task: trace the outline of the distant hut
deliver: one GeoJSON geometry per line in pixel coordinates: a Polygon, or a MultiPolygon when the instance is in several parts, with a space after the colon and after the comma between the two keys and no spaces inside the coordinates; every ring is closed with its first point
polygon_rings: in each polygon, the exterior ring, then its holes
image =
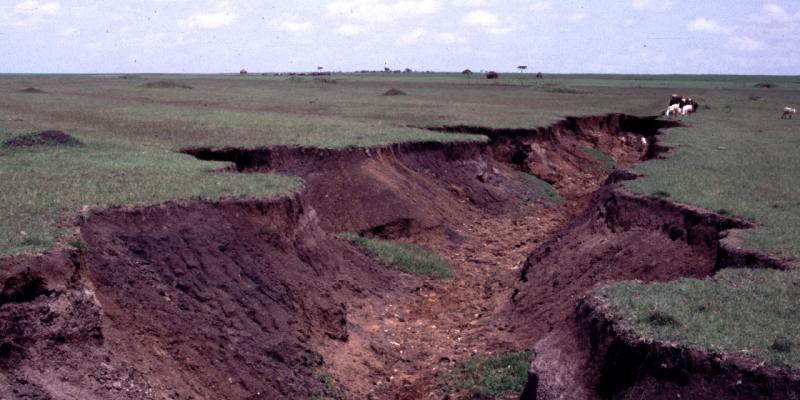
{"type": "Polygon", "coordinates": [[[474,74],[473,73],[470,69],[466,69],[461,72],[462,74],[463,75],[469,78],[470,77],[474,74]]]}
{"type": "Polygon", "coordinates": [[[240,75],[247,75],[248,73],[249,72],[245,69],[241,69],[240,71],[240,75]]]}
{"type": "Polygon", "coordinates": [[[497,72],[493,71],[488,71],[490,72],[486,73],[486,79],[497,79],[499,78],[499,74],[497,72]]]}

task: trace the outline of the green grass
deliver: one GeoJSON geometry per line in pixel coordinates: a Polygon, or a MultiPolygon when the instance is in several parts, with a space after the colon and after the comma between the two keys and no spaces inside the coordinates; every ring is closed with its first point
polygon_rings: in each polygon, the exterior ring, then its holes
{"type": "Polygon", "coordinates": [[[604,167],[609,168],[613,167],[617,162],[611,157],[599,150],[591,147],[583,147],[583,152],[593,159],[601,163],[604,167]]]}
{"type": "MultiPolygon", "coordinates": [[[[153,204],[177,198],[214,198],[226,196],[271,196],[299,187],[298,179],[283,176],[263,174],[240,174],[213,172],[224,167],[224,163],[204,162],[188,156],[148,147],[130,147],[101,143],[88,142],[85,146],[43,146],[9,149],[0,147],[0,191],[3,195],[0,204],[0,255],[29,251],[44,251],[63,231],[59,227],[85,205],[99,205],[118,206],[128,204],[153,204]]],[[[0,132],[0,142],[14,135],[7,132],[0,132]]]]}
{"type": "Polygon", "coordinates": [[[709,349],[722,353],[741,353],[766,361],[772,365],[800,368],[800,272],[785,272],[769,270],[731,269],[719,272],[713,279],[703,280],[685,279],[673,282],[645,284],[638,282],[628,282],[616,283],[598,290],[596,294],[607,297],[613,309],[622,316],[622,325],[645,337],[709,349]]]}
{"type": "Polygon", "coordinates": [[[533,175],[526,173],[520,173],[520,176],[523,182],[529,189],[532,195],[532,199],[539,200],[559,205],[564,203],[564,200],[553,186],[533,175]]]}
{"type": "Polygon", "coordinates": [[[457,392],[465,393],[471,398],[492,398],[512,394],[517,394],[522,391],[527,381],[529,361],[531,356],[530,350],[487,357],[476,356],[458,364],[453,370],[439,377],[439,386],[441,390],[448,393],[457,392]]]}
{"type": "Polygon", "coordinates": [[[372,239],[353,234],[344,233],[339,235],[375,257],[378,261],[387,266],[417,275],[437,279],[451,278],[453,274],[452,267],[438,255],[428,250],[414,244],[378,239],[372,239]]]}

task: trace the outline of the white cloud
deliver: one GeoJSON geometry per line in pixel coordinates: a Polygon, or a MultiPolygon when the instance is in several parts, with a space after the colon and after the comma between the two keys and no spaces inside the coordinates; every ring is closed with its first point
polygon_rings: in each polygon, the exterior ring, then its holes
{"type": "Polygon", "coordinates": [[[491,0],[452,0],[451,2],[454,6],[459,7],[479,7],[484,6],[491,2],[491,0]]]}
{"type": "Polygon", "coordinates": [[[766,44],[760,41],[746,36],[736,37],[730,40],[725,46],[731,49],[743,52],[755,52],[760,51],[766,49],[766,44]]]}
{"type": "Polygon", "coordinates": [[[537,1],[531,4],[529,8],[533,11],[539,12],[548,10],[552,9],[552,5],[551,1],[547,0],[543,0],[545,1],[537,1]]]}
{"type": "Polygon", "coordinates": [[[482,10],[476,10],[467,14],[462,20],[462,24],[469,26],[485,28],[489,28],[498,26],[500,22],[498,16],[492,13],[482,10]]]}
{"type": "Polygon", "coordinates": [[[61,31],[61,35],[64,36],[71,36],[79,32],[80,31],[76,28],[72,27],[68,28],[67,28],[61,31]]]}
{"type": "Polygon", "coordinates": [[[232,23],[237,19],[237,14],[228,12],[219,12],[215,13],[197,13],[193,14],[187,18],[179,21],[179,26],[183,28],[193,28],[212,29],[222,27],[232,23]]]}
{"type": "Polygon", "coordinates": [[[354,36],[363,33],[366,29],[362,26],[351,24],[343,24],[336,28],[335,32],[341,35],[346,36],[354,36]]]}
{"type": "Polygon", "coordinates": [[[334,0],[326,6],[329,15],[334,16],[369,22],[383,22],[394,21],[406,18],[431,14],[441,9],[441,0],[405,0],[392,2],[369,0],[334,0]]]}
{"type": "Polygon", "coordinates": [[[787,10],[780,5],[775,3],[769,3],[764,5],[760,13],[754,17],[755,21],[766,23],[779,22],[784,23],[800,21],[800,10],[794,14],[789,13],[787,10]]]}
{"type": "Polygon", "coordinates": [[[645,10],[664,11],[672,9],[672,5],[673,5],[671,0],[632,0],[632,6],[637,9],[645,10]]]}
{"type": "Polygon", "coordinates": [[[291,20],[285,21],[276,21],[274,24],[275,29],[276,29],[288,32],[299,32],[304,31],[310,29],[312,25],[311,22],[302,22],[291,20]]]}
{"type": "Polygon", "coordinates": [[[35,16],[56,15],[61,9],[59,2],[54,2],[40,3],[34,0],[26,0],[19,3],[14,7],[14,13],[35,16]]]}
{"type": "Polygon", "coordinates": [[[466,40],[463,36],[453,32],[442,32],[434,35],[434,40],[442,44],[466,43],[466,40]]]}
{"type": "Polygon", "coordinates": [[[583,21],[588,15],[589,14],[583,13],[573,13],[567,17],[568,20],[575,23],[583,21]]]}
{"type": "Polygon", "coordinates": [[[419,27],[412,31],[402,36],[398,39],[397,44],[402,45],[410,45],[415,43],[425,35],[426,31],[424,28],[419,27]]]}
{"type": "Polygon", "coordinates": [[[495,14],[482,10],[474,10],[464,16],[462,20],[462,24],[469,27],[474,27],[482,29],[485,32],[495,35],[502,35],[525,28],[524,25],[519,26],[501,23],[500,18],[495,14]]]}
{"type": "Polygon", "coordinates": [[[709,19],[704,17],[698,17],[691,21],[687,25],[687,29],[692,32],[702,32],[720,34],[728,34],[732,32],[734,28],[723,26],[720,23],[713,19],[709,19]]]}

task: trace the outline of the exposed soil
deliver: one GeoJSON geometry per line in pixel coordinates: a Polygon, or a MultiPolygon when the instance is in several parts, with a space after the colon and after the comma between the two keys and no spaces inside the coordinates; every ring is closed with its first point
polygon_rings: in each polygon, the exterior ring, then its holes
{"type": "Polygon", "coordinates": [[[347,340],[347,303],[366,295],[378,302],[383,292],[407,291],[414,278],[398,281],[393,273],[319,228],[314,211],[305,208],[296,195],[275,200],[172,203],[154,207],[88,212],[81,230],[85,250],[68,252],[47,258],[11,259],[4,263],[0,335],[1,398],[160,399],[247,399],[308,398],[335,390],[323,384],[325,359],[315,350],[322,342],[347,340]]]}
{"type": "Polygon", "coordinates": [[[50,131],[45,131],[13,137],[3,142],[1,146],[8,148],[28,147],[45,145],[78,146],[82,145],[81,141],[63,132],[54,130],[48,130],[50,131]]]}
{"type": "MultiPolygon", "coordinates": [[[[720,245],[721,231],[748,224],[624,192],[615,183],[630,175],[615,171],[589,149],[609,155],[621,166],[657,156],[665,150],[653,140],[659,128],[670,126],[656,119],[612,115],[569,119],[542,129],[492,130],[476,127],[440,127],[436,130],[488,135],[489,143],[412,143],[362,149],[326,150],[309,148],[185,149],[198,158],[233,162],[237,170],[250,173],[277,172],[301,176],[306,184],[302,192],[277,199],[174,202],[152,207],[85,211],[74,248],[61,246],[44,256],[21,256],[0,260],[0,398],[232,399],[338,397],[377,399],[440,399],[444,395],[437,386],[442,371],[475,354],[488,355],[537,347],[539,361],[556,360],[543,369],[533,368],[526,396],[554,386],[559,396],[584,387],[578,398],[596,398],[589,361],[580,363],[583,346],[561,346],[561,342],[577,343],[574,312],[584,291],[600,281],[624,279],[664,280],[682,276],[705,276],[723,263],[735,263],[741,256],[733,241],[720,245]],[[454,266],[454,279],[427,280],[384,268],[335,234],[342,231],[415,242],[438,252],[454,266]],[[520,176],[529,172],[553,184],[565,199],[563,206],[530,200],[537,197],[520,176]],[[576,376],[569,391],[553,383],[550,372],[566,371],[576,376]]],[[[450,393],[448,399],[465,398],[467,393],[450,393]]]]}

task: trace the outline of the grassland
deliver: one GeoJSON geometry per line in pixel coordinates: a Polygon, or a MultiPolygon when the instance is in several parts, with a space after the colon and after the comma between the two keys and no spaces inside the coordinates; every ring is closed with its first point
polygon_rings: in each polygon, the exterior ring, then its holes
{"type": "MultiPolygon", "coordinates": [[[[700,113],[681,118],[687,126],[670,130],[662,139],[675,149],[668,158],[644,163],[635,168],[646,177],[627,183],[630,189],[752,220],[758,225],[744,236],[747,246],[788,257],[800,258],[800,139],[800,121],[779,119],[782,106],[800,104],[800,77],[572,75],[546,75],[544,80],[532,79],[532,75],[504,74],[498,82],[455,74],[333,74],[334,85],[307,77],[180,75],[63,75],[0,75],[0,139],[47,129],[64,130],[86,143],[84,147],[44,147],[0,150],[0,255],[46,248],[59,233],[58,226],[83,205],[100,204],[154,203],[174,198],[268,195],[295,188],[297,180],[277,176],[210,173],[222,165],[201,162],[174,152],[187,146],[238,147],[297,145],[336,148],[421,140],[476,140],[474,136],[451,135],[414,128],[432,125],[461,124],[503,128],[546,126],[564,117],[620,112],[638,115],[660,114],[669,95],[676,91],[700,101],[700,113]],[[390,86],[403,90],[407,96],[380,96],[390,86]],[[46,93],[19,92],[31,86],[46,93]],[[754,87],[760,83],[771,83],[771,89],[754,87]],[[148,86],[166,80],[174,84],[148,86]]],[[[799,323],[787,310],[797,306],[784,298],[797,295],[786,282],[798,282],[794,273],[739,271],[725,271],[714,280],[647,285],[626,282],[604,290],[629,326],[645,335],[730,351],[747,350],[774,363],[797,364],[797,337],[789,331],[799,323]],[[707,312],[690,312],[693,305],[709,304],[707,312]],[[752,306],[744,309],[737,296],[753,300],[752,306]],[[653,311],[664,311],[660,318],[647,318],[653,311]]],[[[552,192],[545,198],[559,199],[552,192]]]]}
{"type": "Polygon", "coordinates": [[[758,227],[747,232],[744,238],[749,247],[793,258],[800,257],[800,177],[797,172],[800,165],[800,126],[796,121],[779,119],[783,105],[800,103],[800,91],[775,91],[771,89],[727,91],[704,97],[703,105],[711,107],[684,119],[688,127],[671,129],[664,139],[674,150],[668,158],[640,164],[636,169],[647,177],[627,183],[629,187],[642,193],[653,194],[660,191],[672,200],[703,207],[756,222],[758,227]],[[760,100],[749,100],[758,95],[760,100]]]}
{"type": "Polygon", "coordinates": [[[622,316],[622,325],[647,337],[708,349],[721,353],[738,353],[768,361],[772,365],[800,368],[800,315],[797,311],[800,307],[800,273],[769,270],[732,269],[719,272],[713,279],[705,280],[686,279],[669,283],[644,284],[635,282],[621,282],[599,290],[598,294],[608,298],[612,307],[622,316]]]}
{"type": "Polygon", "coordinates": [[[388,267],[395,268],[411,274],[437,279],[443,279],[451,277],[453,273],[451,266],[436,254],[419,246],[409,243],[367,238],[353,234],[340,234],[341,237],[351,242],[376,258],[379,262],[388,267]]]}

